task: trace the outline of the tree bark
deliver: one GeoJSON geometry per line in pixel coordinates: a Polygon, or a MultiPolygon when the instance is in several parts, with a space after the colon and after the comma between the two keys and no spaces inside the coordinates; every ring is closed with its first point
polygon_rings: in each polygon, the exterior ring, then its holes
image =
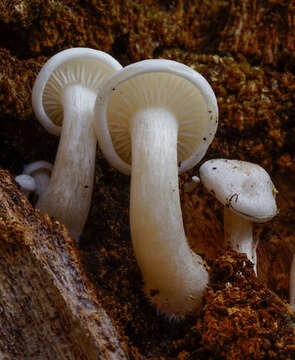
{"type": "Polygon", "coordinates": [[[0,169],[0,359],[56,359],[128,359],[121,345],[119,336],[106,313],[100,305],[96,297],[94,288],[87,278],[78,255],[78,248],[64,226],[33,209],[29,202],[19,189],[11,175],[6,171],[0,169]]]}

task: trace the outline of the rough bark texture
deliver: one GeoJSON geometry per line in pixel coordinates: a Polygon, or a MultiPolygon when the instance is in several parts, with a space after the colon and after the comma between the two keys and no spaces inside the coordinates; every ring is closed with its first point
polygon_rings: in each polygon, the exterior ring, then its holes
{"type": "Polygon", "coordinates": [[[27,199],[19,190],[13,179],[7,171],[0,170],[0,334],[0,358],[11,359],[114,359],[127,359],[121,346],[118,335],[109,318],[98,302],[93,289],[82,267],[74,241],[70,238],[64,226],[33,209],[27,199]]]}

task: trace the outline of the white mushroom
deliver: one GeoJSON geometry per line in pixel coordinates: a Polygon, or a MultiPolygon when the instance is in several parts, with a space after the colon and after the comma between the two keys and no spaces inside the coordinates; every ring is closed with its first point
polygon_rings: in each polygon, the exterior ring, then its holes
{"type": "Polygon", "coordinates": [[[86,48],[73,48],[61,52],[49,59],[40,72],[33,87],[32,100],[34,111],[41,124],[52,134],[61,135],[58,149],[51,178],[47,188],[35,206],[65,224],[74,238],[78,238],[85,224],[89,210],[93,185],[96,148],[97,141],[94,132],[92,122],[96,94],[105,81],[115,72],[121,68],[120,64],[109,55],[103,52],[86,48]]]}
{"type": "Polygon", "coordinates": [[[224,228],[225,240],[230,244],[233,249],[241,253],[245,253],[250,261],[254,264],[254,270],[257,274],[257,264],[256,249],[258,244],[253,241],[253,232],[252,230],[253,222],[263,223],[273,218],[278,212],[275,198],[277,191],[268,174],[263,168],[258,165],[251,163],[237,160],[215,159],[205,162],[200,168],[200,175],[201,181],[204,185],[224,206],[224,228]]]}
{"type": "Polygon", "coordinates": [[[48,185],[51,175],[53,167],[53,165],[46,161],[36,161],[24,166],[23,174],[25,174],[29,175],[34,178],[34,179],[36,183],[36,189],[34,190],[38,197],[39,200],[46,189],[48,185]]]}
{"type": "Polygon", "coordinates": [[[199,177],[195,176],[192,176],[191,180],[185,183],[184,186],[184,192],[188,192],[188,193],[193,191],[198,185],[200,182],[200,181],[199,177]]]}
{"type": "Polygon", "coordinates": [[[115,167],[124,173],[131,175],[130,218],[131,233],[135,254],[145,282],[145,292],[159,310],[171,316],[182,317],[198,305],[208,282],[208,274],[202,258],[191,251],[184,232],[178,185],[178,171],[184,171],[195,165],[204,155],[215,134],[218,120],[218,110],[215,96],[210,86],[202,76],[183,64],[166,60],[146,60],[128,66],[115,74],[106,84],[97,98],[95,112],[95,125],[101,148],[108,161],[115,167]]]}
{"type": "Polygon", "coordinates": [[[29,175],[23,174],[22,174],[15,177],[15,181],[20,185],[21,189],[26,196],[29,197],[30,193],[36,190],[36,183],[34,179],[34,178],[29,175]]]}

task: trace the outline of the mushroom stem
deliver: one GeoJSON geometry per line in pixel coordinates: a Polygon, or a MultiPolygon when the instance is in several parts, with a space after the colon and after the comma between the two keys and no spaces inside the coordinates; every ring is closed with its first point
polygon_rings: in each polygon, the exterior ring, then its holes
{"type": "Polygon", "coordinates": [[[96,149],[96,139],[92,125],[93,111],[96,97],[95,93],[80,85],[69,85],[64,89],[63,94],[64,113],[62,130],[58,149],[51,177],[48,186],[37,203],[36,207],[57,219],[66,226],[73,237],[77,239],[80,235],[86,221],[90,206],[94,175],[94,169],[96,149]]]}
{"type": "Polygon", "coordinates": [[[295,310],[295,253],[293,256],[290,273],[289,294],[290,292],[290,305],[292,308],[294,312],[295,310]]]}
{"type": "Polygon", "coordinates": [[[192,252],[187,242],[184,231],[178,186],[177,142],[178,126],[177,120],[171,112],[157,107],[137,111],[131,120],[132,163],[131,182],[130,217],[130,222],[132,238],[135,254],[145,282],[145,290],[147,295],[159,309],[170,316],[182,317],[199,304],[209,278],[202,258],[192,252]]]}
{"type": "Polygon", "coordinates": [[[232,249],[240,253],[245,253],[250,261],[254,264],[254,269],[256,275],[257,273],[257,261],[256,250],[257,244],[253,240],[253,225],[252,221],[246,219],[236,214],[226,207],[224,207],[224,234],[226,243],[229,243],[232,249]]]}

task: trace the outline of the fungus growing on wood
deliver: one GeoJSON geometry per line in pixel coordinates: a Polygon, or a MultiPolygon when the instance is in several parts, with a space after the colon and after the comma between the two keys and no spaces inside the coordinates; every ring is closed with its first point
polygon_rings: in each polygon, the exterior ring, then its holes
{"type": "Polygon", "coordinates": [[[101,148],[108,161],[116,168],[126,174],[131,174],[130,218],[131,234],[135,254],[145,282],[145,292],[158,309],[170,316],[183,317],[199,305],[209,277],[203,259],[191,251],[184,232],[178,185],[178,173],[188,170],[200,161],[214,137],[218,121],[218,110],[215,96],[208,82],[199,74],[189,67],[173,61],[163,60],[146,60],[128,66],[118,72],[107,82],[98,95],[95,108],[95,127],[101,148]]]}
{"type": "Polygon", "coordinates": [[[36,183],[33,177],[29,175],[23,174],[22,174],[15,177],[15,181],[20,185],[21,189],[26,196],[29,197],[30,193],[36,190],[36,183]]]}
{"type": "Polygon", "coordinates": [[[52,216],[56,219],[65,224],[74,238],[79,238],[87,218],[90,206],[93,185],[96,149],[97,142],[92,123],[96,94],[105,81],[116,71],[120,69],[121,65],[109,55],[103,52],[86,48],[72,48],[60,52],[48,60],[41,70],[34,84],[32,96],[33,108],[38,119],[48,132],[57,135],[61,135],[57,153],[50,181],[47,188],[37,203],[36,207],[52,216]]]}
{"type": "Polygon", "coordinates": [[[53,167],[53,165],[46,161],[36,161],[24,166],[23,174],[25,174],[31,176],[34,180],[36,184],[36,189],[35,187],[34,191],[37,195],[38,200],[39,199],[45,191],[48,185],[51,175],[53,167]]]}
{"type": "Polygon", "coordinates": [[[231,248],[239,252],[246,254],[248,258],[254,265],[254,270],[257,274],[257,262],[256,249],[258,244],[253,239],[253,222],[263,223],[272,219],[278,212],[275,198],[277,191],[268,174],[263,168],[258,165],[244,161],[221,159],[215,159],[205,162],[200,168],[200,177],[203,184],[224,206],[224,228],[225,240],[230,244],[231,248]]]}

